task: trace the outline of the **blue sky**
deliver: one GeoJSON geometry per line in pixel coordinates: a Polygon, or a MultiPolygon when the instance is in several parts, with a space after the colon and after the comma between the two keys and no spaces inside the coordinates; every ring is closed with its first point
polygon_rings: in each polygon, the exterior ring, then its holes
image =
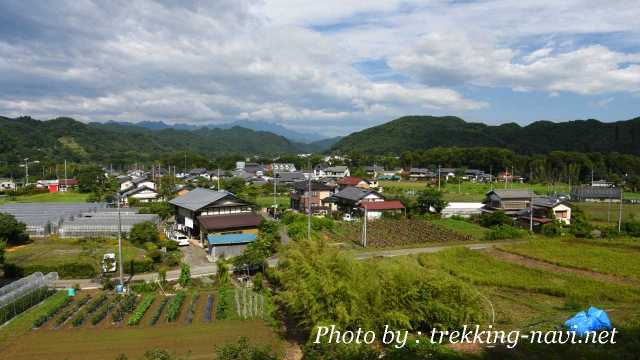
{"type": "Polygon", "coordinates": [[[295,130],[335,136],[379,124],[403,115],[457,115],[469,121],[492,123],[516,122],[522,125],[538,120],[562,121],[591,118],[614,122],[639,116],[640,90],[640,5],[637,1],[549,0],[528,1],[514,0],[456,1],[335,0],[317,1],[294,0],[148,1],[60,1],[54,2],[28,1],[0,1],[0,114],[8,116],[28,115],[43,119],[66,115],[85,121],[164,121],[170,123],[211,124],[242,120],[274,122],[295,130]]]}

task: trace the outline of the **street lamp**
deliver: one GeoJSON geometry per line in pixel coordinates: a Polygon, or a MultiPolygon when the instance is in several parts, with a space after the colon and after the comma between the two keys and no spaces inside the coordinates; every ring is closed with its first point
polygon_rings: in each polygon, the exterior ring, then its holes
{"type": "Polygon", "coordinates": [[[28,170],[29,164],[37,164],[41,162],[37,160],[35,161],[28,161],[30,160],[29,158],[25,158],[24,160],[24,164],[20,164],[20,167],[24,167],[25,169],[25,186],[29,185],[29,177],[28,170]]]}

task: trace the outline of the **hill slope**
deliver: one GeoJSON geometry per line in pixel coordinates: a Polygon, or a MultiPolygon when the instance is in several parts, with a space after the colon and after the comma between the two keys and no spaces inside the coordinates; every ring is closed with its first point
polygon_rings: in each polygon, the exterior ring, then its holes
{"type": "Polygon", "coordinates": [[[83,123],[70,118],[59,118],[47,121],[41,121],[25,117],[15,119],[0,117],[0,153],[8,158],[17,157],[104,161],[117,161],[117,159],[135,159],[156,158],[160,155],[185,151],[189,151],[211,157],[232,154],[252,155],[257,154],[285,154],[306,151],[306,145],[292,142],[281,136],[268,132],[258,131],[237,127],[226,129],[216,129],[202,128],[194,131],[173,129],[151,130],[135,126],[110,123],[111,124],[83,123]]]}
{"type": "Polygon", "coordinates": [[[605,123],[595,120],[581,120],[558,123],[547,121],[539,121],[523,127],[514,123],[492,126],[479,123],[468,123],[458,117],[406,116],[381,125],[369,128],[344,137],[334,145],[332,149],[345,152],[356,151],[379,154],[384,153],[398,153],[409,150],[416,150],[450,146],[465,147],[483,146],[507,148],[521,154],[542,153],[557,150],[587,152],[616,152],[640,155],[640,118],[610,123],[605,123]]]}

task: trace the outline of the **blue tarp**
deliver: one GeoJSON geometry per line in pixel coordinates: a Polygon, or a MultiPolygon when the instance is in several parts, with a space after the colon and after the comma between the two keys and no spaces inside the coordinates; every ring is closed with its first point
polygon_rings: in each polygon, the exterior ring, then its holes
{"type": "Polygon", "coordinates": [[[611,330],[612,326],[607,314],[605,311],[594,307],[590,307],[587,312],[581,311],[565,322],[564,325],[568,330],[576,332],[579,336],[583,336],[590,331],[594,331],[611,330]]]}
{"type": "Polygon", "coordinates": [[[207,241],[209,245],[223,245],[242,244],[252,242],[256,240],[256,234],[229,234],[225,235],[207,235],[207,241]]]}

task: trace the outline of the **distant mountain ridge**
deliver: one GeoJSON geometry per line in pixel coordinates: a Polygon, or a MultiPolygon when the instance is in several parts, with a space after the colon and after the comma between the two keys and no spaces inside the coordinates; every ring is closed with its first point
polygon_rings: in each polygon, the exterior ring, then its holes
{"type": "Polygon", "coordinates": [[[556,150],[586,152],[615,152],[640,155],[640,117],[629,120],[605,123],[592,119],[563,122],[539,121],[523,126],[513,123],[492,126],[481,123],[467,122],[460,118],[452,116],[435,117],[431,116],[405,116],[380,125],[356,132],[344,137],[333,146],[331,150],[344,152],[355,151],[378,154],[392,153],[398,154],[404,151],[423,150],[438,147],[498,147],[510,149],[521,154],[547,153],[556,150]]]}
{"type": "Polygon", "coordinates": [[[114,124],[126,126],[134,126],[141,127],[152,130],[176,129],[181,130],[195,130],[201,128],[208,128],[229,129],[237,126],[257,131],[264,131],[273,133],[284,137],[294,142],[311,143],[327,139],[327,137],[318,134],[304,133],[292,130],[278,124],[269,122],[243,120],[239,120],[230,123],[212,124],[197,125],[176,123],[177,124],[170,124],[160,121],[127,122],[117,121],[110,121],[106,124],[114,124]]]}
{"type": "Polygon", "coordinates": [[[129,162],[133,159],[146,160],[150,159],[155,160],[163,156],[175,156],[180,153],[189,152],[212,158],[223,155],[277,155],[324,151],[321,145],[296,143],[282,136],[264,131],[257,131],[237,126],[226,129],[200,128],[196,130],[188,130],[169,128],[154,130],[130,124],[110,123],[85,123],[69,118],[63,117],[45,121],[36,120],[29,117],[14,118],[0,117],[0,152],[6,158],[22,158],[29,157],[37,159],[54,158],[80,161],[115,162],[120,161],[129,162]]]}

